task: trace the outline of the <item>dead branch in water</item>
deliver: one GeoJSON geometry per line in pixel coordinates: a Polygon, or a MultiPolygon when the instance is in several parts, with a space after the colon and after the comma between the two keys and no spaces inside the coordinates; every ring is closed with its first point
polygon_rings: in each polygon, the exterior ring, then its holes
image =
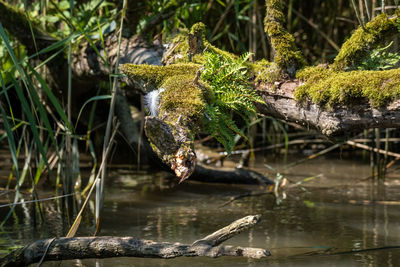
{"type": "Polygon", "coordinates": [[[260,220],[261,215],[250,215],[235,221],[229,225],[205,237],[195,241],[193,244],[186,244],[163,242],[157,242],[150,240],[144,240],[131,237],[108,237],[110,236],[96,237],[53,238],[36,241],[26,246],[11,253],[0,260],[0,266],[24,266],[41,261],[80,259],[89,258],[129,257],[152,258],[160,258],[169,259],[184,256],[188,257],[199,256],[213,257],[228,256],[238,256],[257,259],[270,256],[270,252],[264,249],[258,248],[226,246],[218,246],[223,242],[256,225],[260,220]]]}

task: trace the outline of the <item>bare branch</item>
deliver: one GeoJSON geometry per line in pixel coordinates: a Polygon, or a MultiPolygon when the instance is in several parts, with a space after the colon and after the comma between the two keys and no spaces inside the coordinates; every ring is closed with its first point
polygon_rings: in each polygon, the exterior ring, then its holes
{"type": "Polygon", "coordinates": [[[93,258],[126,257],[157,258],[163,258],[167,259],[184,256],[192,257],[195,256],[218,257],[223,256],[239,256],[251,258],[261,258],[270,256],[270,252],[261,248],[257,248],[226,246],[217,246],[220,244],[245,230],[249,229],[259,222],[261,215],[255,215],[242,218],[204,238],[196,241],[191,245],[177,243],[161,242],[155,242],[151,240],[144,240],[131,237],[95,237],[53,238],[36,241],[12,253],[0,260],[0,266],[26,266],[33,263],[41,261],[93,258]]]}

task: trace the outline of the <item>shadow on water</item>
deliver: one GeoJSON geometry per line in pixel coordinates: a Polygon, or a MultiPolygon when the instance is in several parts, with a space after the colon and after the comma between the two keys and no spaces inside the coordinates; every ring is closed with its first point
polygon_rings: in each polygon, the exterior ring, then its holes
{"type": "MultiPolygon", "coordinates": [[[[110,173],[106,190],[101,235],[131,236],[160,241],[190,243],[230,223],[234,220],[250,214],[262,214],[262,222],[255,227],[226,242],[227,245],[259,247],[269,249],[273,256],[262,260],[227,257],[215,259],[205,258],[179,258],[170,260],[154,259],[120,258],[65,261],[61,263],[45,263],[41,266],[247,266],[400,266],[400,202],[398,193],[400,188],[400,177],[388,177],[383,184],[360,179],[367,176],[370,167],[355,161],[317,159],[312,164],[295,167],[283,175],[293,182],[300,181],[307,177],[320,175],[316,178],[298,187],[283,189],[283,201],[277,206],[274,196],[270,194],[254,197],[242,198],[223,206],[230,197],[243,194],[253,190],[261,190],[256,186],[245,186],[204,184],[189,182],[178,185],[164,173],[137,173],[121,170],[110,173]]],[[[24,244],[36,239],[64,235],[68,227],[64,225],[61,214],[54,202],[46,202],[43,206],[45,210],[46,222],[33,228],[32,204],[20,205],[11,219],[1,231],[0,238],[0,250],[24,244]]],[[[93,216],[88,212],[77,235],[90,235],[93,231],[93,216]]],[[[6,215],[7,209],[1,208],[0,216],[6,215]]]]}

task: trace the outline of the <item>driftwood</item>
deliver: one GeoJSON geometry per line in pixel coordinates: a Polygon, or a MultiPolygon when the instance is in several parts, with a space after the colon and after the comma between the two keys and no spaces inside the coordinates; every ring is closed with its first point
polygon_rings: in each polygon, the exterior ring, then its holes
{"type": "Polygon", "coordinates": [[[261,215],[254,215],[245,217],[235,221],[229,225],[203,238],[196,241],[192,244],[186,244],[163,242],[156,242],[149,240],[144,240],[131,237],[95,237],[53,238],[36,241],[26,246],[11,253],[0,260],[0,266],[26,266],[30,264],[42,261],[69,260],[73,259],[96,258],[125,257],[156,258],[160,258],[169,259],[184,256],[188,257],[199,256],[213,257],[228,256],[238,256],[257,259],[270,256],[270,251],[258,248],[227,246],[219,246],[225,241],[252,227],[260,221],[261,215]]]}

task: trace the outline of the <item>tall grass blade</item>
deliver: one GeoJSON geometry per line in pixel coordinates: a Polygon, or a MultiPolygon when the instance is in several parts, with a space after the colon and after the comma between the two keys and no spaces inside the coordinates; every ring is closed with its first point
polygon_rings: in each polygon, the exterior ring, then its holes
{"type": "Polygon", "coordinates": [[[282,123],[281,123],[275,119],[273,119],[274,124],[281,130],[284,136],[285,150],[285,158],[286,158],[288,151],[289,141],[289,137],[287,132],[282,123]]]}
{"type": "MultiPolygon", "coordinates": [[[[105,152],[105,156],[102,159],[99,170],[93,183],[85,200],[74,222],[66,236],[67,237],[73,237],[77,231],[79,227],[82,217],[83,212],[90,198],[93,191],[97,186],[96,186],[100,181],[100,175],[102,174],[102,170],[106,167],[106,164],[107,158],[109,154],[111,146],[108,146],[105,152]]],[[[110,140],[113,140],[118,128],[117,124],[111,136],[110,140]]],[[[97,225],[98,221],[96,221],[97,225]]],[[[97,233],[97,228],[96,231],[97,233]]]]}
{"type": "Polygon", "coordinates": [[[97,23],[99,30],[99,34],[103,49],[105,54],[105,58],[106,62],[109,62],[108,58],[108,54],[105,48],[106,48],[105,41],[104,43],[104,38],[102,29],[99,18],[97,21],[97,23]]]}
{"type": "Polygon", "coordinates": [[[73,128],[68,119],[56,96],[52,93],[49,87],[45,81],[38,72],[34,70],[30,64],[27,65],[30,69],[32,73],[42,86],[42,90],[45,92],[49,99],[52,104],[56,110],[58,114],[70,131],[73,132],[73,128]]]}
{"type": "MultiPolygon", "coordinates": [[[[7,50],[14,64],[14,65],[21,76],[22,78],[24,75],[24,73],[21,67],[19,62],[16,57],[12,48],[9,40],[1,23],[0,24],[0,36],[3,40],[7,50]]],[[[24,78],[23,80],[24,84],[26,81],[24,78]]],[[[27,84],[24,85],[28,88],[27,84]]]]}
{"type": "Polygon", "coordinates": [[[9,109],[12,120],[15,126],[15,121],[12,109],[12,106],[9,97],[7,93],[6,87],[2,76],[2,72],[0,70],[0,85],[2,89],[2,92],[1,90],[0,95],[4,93],[9,109]]]}
{"type": "Polygon", "coordinates": [[[48,169],[49,173],[50,176],[51,174],[51,170],[49,165],[48,162],[45,150],[39,136],[38,129],[37,127],[34,119],[27,101],[22,91],[22,89],[14,79],[12,79],[12,81],[16,90],[19,99],[22,105],[24,113],[26,114],[33,136],[39,150],[39,151],[43,158],[48,169]]]}
{"type": "Polygon", "coordinates": [[[34,54],[28,58],[30,59],[37,56],[48,53],[60,47],[62,48],[62,51],[66,46],[64,45],[68,43],[72,40],[78,37],[79,35],[80,34],[73,33],[67,37],[52,44],[41,50],[36,54],[34,54]]]}
{"type": "Polygon", "coordinates": [[[43,158],[41,158],[38,165],[37,164],[36,173],[34,179],[34,184],[37,185],[39,181],[43,171],[45,162],[44,162],[43,158]]]}
{"type": "Polygon", "coordinates": [[[28,155],[26,157],[25,162],[20,176],[17,186],[16,184],[16,188],[19,188],[23,183],[26,176],[27,172],[29,168],[29,162],[30,164],[33,148],[33,143],[35,142],[31,142],[31,143],[30,147],[28,151],[28,155]]]}
{"type": "MultiPolygon", "coordinates": [[[[60,185],[61,178],[62,172],[62,166],[64,151],[64,143],[61,147],[60,151],[60,155],[57,166],[56,181],[56,185],[55,190],[57,196],[58,194],[58,189],[60,185]]],[[[62,139],[62,143],[66,142],[65,141],[65,137],[63,135],[62,139]]]]}
{"type": "Polygon", "coordinates": [[[78,123],[83,110],[84,110],[85,106],[90,103],[90,102],[95,101],[103,100],[112,98],[112,96],[110,95],[99,95],[101,96],[96,96],[92,97],[86,101],[85,102],[82,106],[78,114],[78,116],[75,124],[75,128],[76,128],[78,123]]]}
{"type": "Polygon", "coordinates": [[[13,165],[15,166],[15,170],[17,183],[17,189],[15,195],[14,202],[10,210],[0,225],[1,228],[14,211],[15,205],[19,198],[19,193],[20,189],[19,185],[19,181],[20,175],[19,177],[18,161],[17,150],[15,145],[15,141],[13,133],[9,123],[8,124],[8,119],[4,109],[2,105],[0,103],[0,110],[2,117],[5,131],[6,131],[8,139],[8,142],[11,154],[13,165]]]}
{"type": "MultiPolygon", "coordinates": [[[[11,128],[13,129],[10,129],[14,132],[16,130],[21,126],[26,125],[26,123],[24,122],[19,122],[18,124],[11,128]]],[[[0,142],[8,136],[6,132],[1,136],[0,137],[0,142]]]]}
{"type": "Polygon", "coordinates": [[[93,166],[91,171],[89,180],[86,186],[82,192],[81,195],[85,195],[88,190],[90,189],[93,184],[96,177],[97,159],[94,149],[92,141],[89,138],[88,143],[88,145],[89,151],[93,159],[93,166]]]}
{"type": "MultiPolygon", "coordinates": [[[[60,47],[62,48],[56,52],[52,55],[47,57],[36,66],[35,65],[35,69],[38,69],[44,65],[48,63],[55,58],[67,48],[68,47],[64,45],[73,39],[78,37],[80,35],[78,34],[71,34],[70,36],[66,37],[66,38],[56,42],[49,46],[33,54],[26,58],[24,58],[18,63],[21,64],[23,59],[24,60],[29,60],[43,54],[48,53],[60,47]]],[[[16,67],[15,66],[14,64],[13,66],[5,70],[5,71],[9,71],[16,67]]]]}
{"type": "MultiPolygon", "coordinates": [[[[7,186],[6,187],[7,191],[10,187],[11,183],[14,176],[15,169],[19,167],[17,165],[16,167],[13,163],[12,168],[9,177],[7,186]]],[[[24,138],[19,138],[18,145],[16,149],[16,155],[17,159],[19,158],[22,145],[24,138]]],[[[21,136],[23,136],[25,132],[26,127],[23,127],[21,136]]]]}
{"type": "MultiPolygon", "coordinates": [[[[89,118],[88,123],[86,137],[85,136],[86,142],[86,150],[91,149],[90,146],[91,145],[93,145],[90,142],[90,137],[92,130],[94,118],[95,113],[97,105],[97,101],[95,101],[92,106],[89,114],[89,118]]],[[[96,97],[98,95],[101,89],[100,87],[99,87],[96,93],[96,97]]]]}
{"type": "Polygon", "coordinates": [[[72,171],[72,174],[74,178],[74,185],[75,189],[79,190],[81,186],[81,176],[79,163],[80,163],[79,159],[80,157],[79,153],[78,144],[77,138],[74,138],[72,144],[72,163],[71,167],[72,171]]]}
{"type": "MultiPolygon", "coordinates": [[[[72,163],[72,140],[71,131],[67,131],[65,139],[65,161],[63,181],[62,183],[63,187],[63,194],[69,194],[74,192],[73,182],[72,163]]],[[[72,120],[72,57],[72,42],[68,42],[67,62],[68,66],[67,79],[67,119],[70,124],[72,120]]],[[[71,198],[68,198],[66,202],[67,213],[70,217],[73,212],[74,203],[71,198]]],[[[66,17],[66,22],[70,27],[75,28],[70,23],[66,17]]],[[[70,1],[70,16],[73,16],[71,3],[70,1]]],[[[49,0],[54,6],[60,12],[58,8],[53,1],[49,0]]],[[[65,17],[64,13],[62,11],[60,16],[65,17]]]]}
{"type": "Polygon", "coordinates": [[[31,34],[35,49],[36,52],[38,52],[38,51],[35,35],[33,31],[33,29],[29,13],[28,12],[28,7],[27,2],[28,1],[24,0],[24,4],[25,14],[27,18],[27,22],[28,22],[31,34]]]}
{"type": "Polygon", "coordinates": [[[55,139],[55,135],[52,127],[50,124],[50,122],[44,107],[39,98],[39,96],[35,89],[32,81],[28,75],[26,75],[27,79],[27,83],[29,84],[31,89],[30,92],[29,96],[31,96],[31,101],[32,105],[38,109],[40,117],[40,121],[43,122],[45,127],[48,132],[48,137],[49,137],[57,153],[57,144],[55,139]]]}
{"type": "MultiPolygon", "coordinates": [[[[51,175],[51,171],[48,165],[47,158],[45,151],[39,137],[39,133],[32,115],[31,110],[25,97],[23,94],[22,89],[18,84],[12,76],[12,82],[16,90],[19,99],[23,107],[24,112],[26,115],[30,124],[31,129],[39,150],[41,154],[44,159],[49,170],[49,175],[51,175]]],[[[14,53],[4,29],[0,22],[0,37],[2,38],[10,56],[18,71],[26,88],[29,88],[28,84],[28,80],[25,73],[22,69],[14,53]]]]}
{"type": "MultiPolygon", "coordinates": [[[[29,203],[39,203],[45,201],[53,200],[66,197],[73,195],[71,194],[69,195],[64,195],[52,197],[45,198],[32,200],[25,200],[20,202],[14,203],[17,205],[23,205],[29,203]]],[[[8,204],[4,204],[0,205],[0,208],[7,207],[11,206],[12,204],[10,203],[8,204]]]]}
{"type": "MultiPolygon", "coordinates": [[[[112,125],[112,121],[116,99],[117,87],[117,80],[116,76],[113,81],[112,90],[112,96],[110,106],[107,122],[106,130],[104,138],[103,151],[102,155],[104,160],[106,155],[106,151],[110,148],[110,136],[112,125]]],[[[96,197],[96,212],[95,210],[96,218],[96,226],[97,224],[96,233],[99,229],[100,221],[100,212],[102,208],[104,199],[104,185],[106,173],[106,168],[104,167],[101,171],[101,177],[99,185],[95,187],[97,192],[96,197]]],[[[122,37],[123,27],[123,23],[126,10],[127,6],[126,0],[124,0],[122,10],[121,17],[121,21],[119,31],[118,41],[117,56],[114,73],[118,73],[119,62],[120,58],[120,48],[122,37]]]]}

